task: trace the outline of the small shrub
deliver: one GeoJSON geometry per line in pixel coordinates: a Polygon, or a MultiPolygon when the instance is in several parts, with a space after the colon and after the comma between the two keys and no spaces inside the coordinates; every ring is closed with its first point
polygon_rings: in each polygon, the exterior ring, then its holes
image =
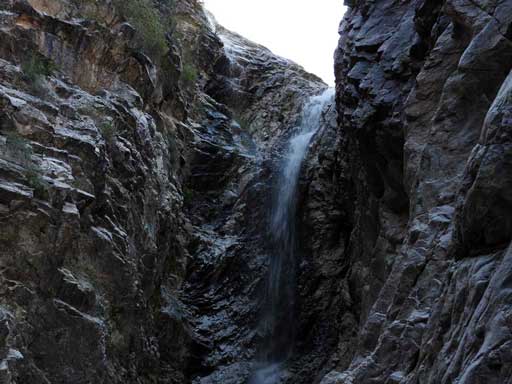
{"type": "Polygon", "coordinates": [[[49,186],[42,176],[40,167],[32,160],[33,153],[32,149],[25,138],[15,133],[7,133],[6,148],[6,155],[15,162],[21,165],[26,169],[25,176],[27,183],[27,185],[33,189],[36,196],[44,196],[45,193],[49,186]]]}
{"type": "Polygon", "coordinates": [[[34,165],[29,168],[26,174],[27,183],[34,191],[34,196],[43,196],[49,187],[49,184],[45,181],[38,168],[34,165]]]}
{"type": "Polygon", "coordinates": [[[115,5],[126,20],[132,24],[134,28],[138,31],[140,43],[145,53],[154,58],[159,58],[166,54],[168,50],[165,34],[165,28],[161,20],[160,15],[151,0],[115,0],[115,5]]]}
{"type": "Polygon", "coordinates": [[[108,143],[112,142],[116,134],[116,129],[112,121],[104,121],[100,126],[100,130],[104,138],[108,143]]]}
{"type": "Polygon", "coordinates": [[[194,86],[196,82],[198,77],[198,73],[196,68],[192,65],[187,63],[183,65],[183,70],[181,76],[182,79],[185,85],[188,87],[194,86]]]}
{"type": "Polygon", "coordinates": [[[9,133],[6,137],[6,154],[9,158],[18,163],[22,165],[26,166],[32,163],[32,155],[33,153],[31,148],[28,144],[27,140],[20,136],[16,133],[9,133]]]}
{"type": "Polygon", "coordinates": [[[96,21],[99,24],[105,24],[105,10],[101,9],[101,4],[94,0],[72,0],[72,2],[83,16],[87,19],[96,21]]]}
{"type": "Polygon", "coordinates": [[[46,77],[52,74],[56,69],[55,64],[51,62],[36,55],[32,55],[29,59],[23,62],[21,66],[23,73],[25,77],[33,86],[37,86],[41,84],[42,80],[46,77]]]}

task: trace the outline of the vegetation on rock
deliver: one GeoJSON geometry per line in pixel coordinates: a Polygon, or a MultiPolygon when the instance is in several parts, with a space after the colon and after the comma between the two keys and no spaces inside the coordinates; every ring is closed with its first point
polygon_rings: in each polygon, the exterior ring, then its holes
{"type": "Polygon", "coordinates": [[[104,122],[100,125],[100,130],[102,134],[102,135],[107,143],[111,143],[113,140],[116,134],[116,129],[114,123],[109,120],[104,122]]]}
{"type": "Polygon", "coordinates": [[[52,74],[57,68],[55,64],[51,61],[36,54],[33,54],[28,58],[21,64],[21,68],[23,72],[23,75],[33,89],[40,90],[42,86],[42,82],[44,78],[52,74]]]}
{"type": "Polygon", "coordinates": [[[32,150],[27,141],[27,140],[18,134],[13,132],[6,133],[6,149],[5,153],[6,157],[21,165],[26,165],[32,163],[32,150]]]}
{"type": "Polygon", "coordinates": [[[187,88],[189,88],[193,86],[196,82],[198,77],[198,72],[195,66],[189,63],[185,63],[183,66],[182,74],[181,76],[184,83],[187,88]]]}
{"type": "Polygon", "coordinates": [[[28,141],[17,133],[11,132],[6,135],[6,144],[5,157],[22,166],[26,169],[25,176],[26,181],[29,187],[33,189],[36,195],[42,195],[48,187],[48,183],[43,178],[40,167],[33,161],[33,151],[28,141]]]}
{"type": "Polygon", "coordinates": [[[166,54],[168,50],[166,39],[166,32],[169,28],[171,24],[170,18],[167,24],[163,22],[160,14],[153,4],[151,0],[115,0],[115,5],[125,19],[132,24],[137,31],[139,43],[146,54],[154,58],[159,58],[166,54]]]}

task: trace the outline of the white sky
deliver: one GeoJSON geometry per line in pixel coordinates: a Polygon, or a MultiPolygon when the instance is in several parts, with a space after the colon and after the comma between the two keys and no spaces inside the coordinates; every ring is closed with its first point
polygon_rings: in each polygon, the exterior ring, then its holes
{"type": "Polygon", "coordinates": [[[345,11],[342,0],[204,0],[207,9],[211,11],[219,23],[229,29],[255,42],[263,45],[279,55],[292,60],[303,66],[307,70],[318,75],[330,85],[334,85],[333,62],[333,55],[338,39],[338,26],[345,11]]]}

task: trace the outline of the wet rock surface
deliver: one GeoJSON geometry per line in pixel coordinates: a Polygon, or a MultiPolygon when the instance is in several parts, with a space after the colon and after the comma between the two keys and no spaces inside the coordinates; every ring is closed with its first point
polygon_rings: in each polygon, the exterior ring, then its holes
{"type": "Polygon", "coordinates": [[[269,212],[271,208],[272,186],[275,181],[277,165],[283,152],[283,144],[299,123],[301,108],[310,96],[320,93],[327,87],[322,81],[288,60],[273,55],[270,51],[216,25],[215,29],[224,46],[225,57],[221,59],[207,85],[209,95],[227,106],[235,121],[225,117],[220,125],[217,116],[210,116],[202,124],[204,132],[203,140],[195,145],[198,156],[193,160],[191,177],[198,181],[191,184],[191,199],[187,209],[193,227],[192,254],[196,255],[189,266],[184,291],[185,300],[190,306],[192,321],[199,338],[203,341],[201,359],[197,361],[195,383],[245,383],[250,377],[263,336],[260,326],[261,314],[270,254],[268,236],[269,212]]]}
{"type": "MultiPolygon", "coordinates": [[[[305,243],[310,245],[318,258],[304,270],[304,281],[320,280],[312,295],[325,297],[321,308],[335,314],[323,323],[326,329],[334,329],[325,340],[336,339],[336,351],[327,365],[334,368],[322,379],[321,383],[504,383],[512,379],[512,361],[508,352],[511,338],[509,323],[511,301],[505,281],[511,237],[510,224],[510,150],[507,137],[511,122],[506,117],[512,107],[509,97],[512,46],[509,33],[512,17],[512,9],[509,1],[415,1],[404,3],[389,1],[353,1],[340,27],[341,38],[336,55],[338,125],[335,134],[337,142],[332,155],[325,156],[323,151],[312,159],[304,213],[305,243]],[[315,241],[319,235],[333,239],[334,250],[324,251],[315,241]],[[332,206],[338,212],[324,223],[332,206]]],[[[304,318],[316,309],[306,296],[304,318]]]]}
{"type": "MultiPolygon", "coordinates": [[[[0,3],[0,383],[94,383],[246,383],[256,367],[264,334],[260,323],[271,250],[268,237],[272,190],[287,141],[297,132],[301,111],[308,97],[322,93],[327,86],[299,66],[219,26],[195,0],[153,3],[166,26],[164,55],[156,57],[140,48],[140,32],[123,17],[114,1],[10,0],[0,3]]],[[[292,355],[282,372],[282,383],[365,384],[507,383],[512,380],[511,329],[512,146],[510,133],[512,117],[512,7],[509,1],[420,0],[408,1],[348,1],[349,9],[340,27],[341,38],[335,59],[336,103],[325,110],[301,171],[297,212],[298,227],[296,340],[292,355]]]]}
{"type": "Polygon", "coordinates": [[[186,263],[183,203],[178,153],[170,149],[180,144],[168,131],[178,132],[177,119],[164,120],[152,100],[157,88],[152,82],[131,83],[123,79],[127,72],[147,73],[151,60],[137,60],[130,54],[129,41],[117,24],[110,28],[72,17],[72,4],[55,14],[53,6],[59,2],[2,2],[1,22],[0,97],[1,154],[0,167],[1,274],[3,327],[1,372],[4,383],[28,383],[155,382],[157,376],[164,382],[183,382],[182,366],[186,359],[186,347],[191,338],[185,323],[176,318],[180,305],[176,298],[186,263]],[[56,68],[48,74],[40,69],[50,63],[56,68]],[[176,347],[167,354],[165,343],[171,343],[176,347]]]}
{"type": "Polygon", "coordinates": [[[164,57],[149,57],[139,47],[139,32],[122,17],[114,1],[95,2],[18,0],[0,4],[0,275],[2,287],[0,309],[0,371],[2,383],[220,383],[241,383],[248,377],[258,343],[257,326],[268,257],[264,236],[273,162],[280,156],[279,138],[288,135],[299,119],[301,105],[310,95],[320,93],[326,86],[299,66],[213,24],[197,1],[158,2],[158,14],[173,21],[166,35],[168,50],[164,57]],[[229,43],[237,46],[236,54],[227,48],[229,43]]]}

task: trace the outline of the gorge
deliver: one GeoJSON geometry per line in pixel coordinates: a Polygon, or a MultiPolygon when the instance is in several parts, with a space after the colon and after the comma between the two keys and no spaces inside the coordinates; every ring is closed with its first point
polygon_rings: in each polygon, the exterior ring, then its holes
{"type": "Polygon", "coordinates": [[[508,0],[345,0],[348,10],[340,24],[340,41],[334,57],[335,90],[291,61],[217,24],[198,0],[2,0],[0,12],[0,384],[286,384],[512,384],[512,2],[508,0]]]}

